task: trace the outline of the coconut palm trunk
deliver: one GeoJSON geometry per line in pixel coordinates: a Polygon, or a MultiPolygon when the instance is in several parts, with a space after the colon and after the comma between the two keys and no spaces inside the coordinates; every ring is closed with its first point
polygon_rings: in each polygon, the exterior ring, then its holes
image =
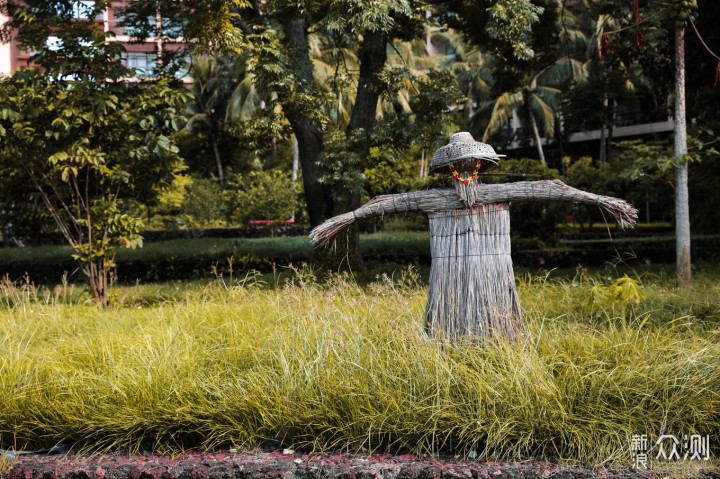
{"type": "Polygon", "coordinates": [[[216,163],[218,175],[220,186],[224,186],[224,175],[222,163],[222,159],[219,151],[218,140],[216,132],[214,125],[211,124],[209,131],[213,152],[216,163]]]}
{"type": "Polygon", "coordinates": [[[528,115],[532,130],[534,139],[538,153],[539,159],[544,166],[546,162],[540,136],[539,131],[535,117],[531,107],[531,93],[528,89],[523,89],[523,95],[525,108],[528,115]]]}
{"type": "MultiPolygon", "coordinates": [[[[675,206],[676,238],[677,286],[690,289],[692,282],[691,273],[691,244],[689,214],[688,174],[688,162],[684,160],[675,169],[675,206]]],[[[681,157],[687,154],[685,95],[684,28],[676,28],[675,33],[675,103],[674,126],[674,153],[676,157],[681,157]]]]}

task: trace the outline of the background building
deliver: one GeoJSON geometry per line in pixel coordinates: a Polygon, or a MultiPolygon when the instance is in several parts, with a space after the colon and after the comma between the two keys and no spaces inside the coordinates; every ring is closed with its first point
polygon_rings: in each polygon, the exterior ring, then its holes
{"type": "MultiPolygon", "coordinates": [[[[185,63],[187,59],[184,55],[185,45],[177,19],[162,18],[159,14],[139,20],[156,33],[139,42],[135,37],[141,33],[130,27],[123,26],[124,12],[129,0],[113,2],[113,7],[107,9],[93,20],[102,24],[104,32],[112,32],[114,41],[121,42],[126,50],[122,57],[126,66],[135,70],[138,78],[154,76],[164,57],[168,57],[168,53],[177,53],[170,56],[180,67],[175,75],[185,82],[191,82],[185,63]]],[[[0,75],[11,75],[14,71],[27,66],[33,52],[25,50],[13,37],[8,43],[0,44],[0,75]]],[[[78,20],[87,18],[87,13],[94,5],[94,1],[75,1],[73,14],[78,20]]],[[[9,19],[0,13],[0,25],[9,19]]],[[[47,42],[53,42],[52,36],[47,42]]]]}

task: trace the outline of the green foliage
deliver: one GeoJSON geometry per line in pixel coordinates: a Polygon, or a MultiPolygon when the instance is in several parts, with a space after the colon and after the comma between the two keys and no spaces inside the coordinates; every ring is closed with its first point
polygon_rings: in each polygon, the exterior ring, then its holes
{"type": "Polygon", "coordinates": [[[487,9],[489,14],[488,33],[493,38],[510,44],[515,57],[522,60],[529,60],[536,54],[529,46],[532,35],[532,26],[539,21],[539,17],[545,9],[534,4],[529,0],[509,0],[504,2],[495,2],[487,9]]]}
{"type": "Polygon", "coordinates": [[[486,0],[453,0],[447,4],[439,19],[464,34],[469,39],[476,45],[501,57],[504,61],[521,63],[533,60],[540,49],[544,47],[547,32],[546,23],[552,26],[556,4],[543,0],[504,0],[500,1],[486,0]]]}
{"type": "Polygon", "coordinates": [[[410,0],[372,0],[368,1],[348,0],[331,1],[327,6],[319,2],[314,7],[321,9],[328,8],[324,23],[329,32],[341,35],[361,35],[366,31],[379,30],[387,32],[394,31],[399,20],[411,19],[420,22],[424,17],[424,10],[421,2],[410,0]]]}
{"type": "Polygon", "coordinates": [[[347,136],[343,131],[332,129],[325,134],[323,151],[319,157],[318,164],[324,173],[318,180],[323,184],[328,185],[333,193],[335,202],[346,207],[354,195],[363,195],[366,191],[366,179],[363,172],[364,159],[357,152],[357,146],[365,141],[365,132],[361,129],[352,130],[347,136]]]}
{"type": "Polygon", "coordinates": [[[374,146],[371,150],[364,173],[367,180],[367,191],[369,198],[383,194],[390,194],[406,192],[417,190],[423,187],[428,181],[418,176],[419,165],[417,161],[418,153],[416,149],[402,156],[396,157],[374,146]]]}
{"type": "MultiPolygon", "coordinates": [[[[620,178],[632,181],[635,185],[634,189],[639,192],[648,191],[659,183],[664,183],[666,187],[674,185],[674,178],[675,168],[686,162],[697,165],[703,161],[711,163],[718,158],[718,152],[716,148],[717,138],[710,129],[699,129],[696,136],[688,136],[687,140],[688,148],[688,153],[680,157],[675,157],[671,147],[665,142],[644,142],[640,140],[621,142],[617,144],[621,149],[621,157],[625,157],[623,163],[624,168],[620,173],[620,178]]],[[[706,196],[697,201],[693,201],[693,219],[697,219],[699,224],[704,223],[704,218],[708,216],[712,217],[714,213],[711,199],[717,189],[711,186],[706,192],[706,196]]],[[[704,179],[696,179],[695,182],[702,184],[704,179]]],[[[713,185],[715,179],[710,179],[713,185]]]]}
{"type": "Polygon", "coordinates": [[[224,195],[223,189],[215,179],[193,178],[185,188],[184,198],[180,210],[180,217],[186,220],[189,226],[193,228],[206,227],[221,227],[228,226],[228,210],[224,195]]]}
{"type": "Polygon", "coordinates": [[[269,170],[265,171],[253,171],[245,176],[238,174],[230,176],[224,189],[216,180],[194,177],[180,176],[170,187],[163,190],[162,198],[163,202],[156,211],[155,221],[161,222],[160,226],[168,225],[193,228],[211,228],[235,226],[246,227],[250,220],[285,221],[293,218],[300,207],[299,198],[300,193],[299,184],[294,185],[288,172],[281,170],[269,170]]]}
{"type": "Polygon", "coordinates": [[[143,243],[138,231],[144,226],[139,219],[128,215],[122,196],[129,199],[142,195],[145,202],[151,202],[154,188],[169,180],[180,160],[169,136],[182,121],[182,111],[186,97],[184,92],[171,89],[167,83],[162,81],[145,88],[107,85],[89,78],[79,81],[52,80],[41,72],[23,71],[0,83],[0,119],[4,141],[0,156],[4,170],[20,176],[33,184],[47,211],[75,252],[83,270],[90,280],[97,298],[103,302],[108,270],[112,267],[117,246],[137,247],[143,243]]]}
{"type": "MultiPolygon", "coordinates": [[[[377,55],[367,55],[360,59],[356,52],[375,34],[382,44],[379,48],[383,51],[389,39],[415,40],[424,34],[425,4],[419,1],[399,0],[316,2],[278,0],[264,3],[261,9],[256,2],[214,1],[215,18],[207,18],[208,8],[192,1],[177,7],[176,12],[194,12],[186,16],[185,37],[194,39],[211,50],[248,54],[254,88],[262,93],[268,115],[261,113],[248,126],[234,129],[247,132],[256,137],[271,132],[275,138],[284,129],[282,123],[286,118],[301,143],[301,163],[308,188],[307,199],[313,210],[310,216],[315,222],[331,211],[334,200],[347,201],[345,197],[357,198],[363,189],[362,167],[355,155],[365,156],[369,146],[350,134],[343,145],[338,135],[323,138],[328,125],[336,122],[338,131],[346,127],[341,123],[349,117],[349,105],[353,105],[353,97],[367,85],[380,94],[387,85],[375,75],[376,66],[371,66],[377,55]],[[323,37],[324,51],[334,50],[334,54],[312,57],[312,43],[323,37]],[[317,158],[325,143],[339,149],[329,157],[317,158]],[[354,58],[359,68],[349,69],[347,58],[354,58]],[[330,195],[319,184],[327,185],[335,190],[330,195]],[[223,34],[224,38],[208,36],[211,31],[223,34]],[[340,167],[353,167],[354,171],[340,171],[340,167]],[[319,172],[318,164],[329,169],[319,172]],[[328,62],[333,56],[335,65],[328,62]]],[[[511,45],[518,55],[531,56],[532,52],[526,45],[530,29],[543,9],[525,0],[502,0],[503,9],[491,8],[492,35],[511,45]]],[[[428,145],[446,133],[437,125],[449,103],[430,100],[421,86],[417,86],[416,123],[423,125],[429,133],[423,132],[419,141],[428,145]],[[420,114],[423,108],[431,114],[420,114]]],[[[374,105],[363,105],[357,119],[369,135],[374,118],[374,105]]],[[[155,5],[163,16],[171,14],[174,1],[140,2],[155,5]]],[[[427,85],[436,85],[434,95],[446,86],[431,74],[427,85]]],[[[253,138],[247,142],[257,149],[262,143],[253,138]]],[[[220,155],[214,152],[220,171],[220,155]]]]}
{"type": "Polygon", "coordinates": [[[631,301],[637,304],[645,297],[642,284],[637,280],[626,275],[612,280],[612,277],[605,278],[609,283],[600,279],[593,278],[587,279],[581,274],[576,280],[582,282],[590,283],[586,307],[591,311],[601,308],[610,308],[614,313],[618,310],[623,316],[625,313],[626,305],[631,301]]]}
{"type": "Polygon", "coordinates": [[[11,0],[1,0],[0,11],[4,11],[12,18],[0,27],[0,37],[9,38],[14,34],[16,39],[29,51],[33,51],[29,61],[41,67],[56,79],[69,79],[100,78],[114,80],[131,73],[119,60],[124,47],[119,42],[109,41],[113,34],[94,27],[90,20],[102,17],[103,11],[113,3],[106,0],[87,2],[79,2],[71,0],[25,0],[18,2],[11,0]]]}
{"type": "Polygon", "coordinates": [[[229,201],[231,205],[231,216],[236,223],[244,225],[253,220],[261,220],[279,222],[293,219],[299,207],[298,196],[300,192],[298,184],[294,185],[292,179],[288,173],[280,170],[271,170],[267,171],[252,171],[243,182],[241,187],[237,193],[229,194],[229,201]]]}
{"type": "Polygon", "coordinates": [[[127,85],[116,81],[133,73],[122,65],[122,44],[110,40],[111,33],[98,28],[95,21],[111,3],[106,1],[89,2],[29,0],[21,3],[3,2],[3,8],[13,17],[4,28],[17,28],[17,38],[25,47],[36,51],[29,60],[41,68],[16,72],[12,77],[0,80],[0,135],[4,140],[0,153],[3,172],[20,176],[33,185],[49,215],[72,248],[83,272],[90,282],[95,299],[107,306],[108,273],[113,266],[116,249],[121,246],[133,248],[142,245],[142,220],[129,212],[137,199],[151,205],[159,188],[171,181],[172,174],[182,169],[177,147],[173,144],[172,135],[183,124],[187,93],[172,89],[170,79],[163,79],[151,85],[127,85]]]}
{"type": "Polygon", "coordinates": [[[665,142],[645,142],[641,140],[620,142],[618,146],[623,149],[628,151],[635,159],[622,174],[623,177],[633,180],[637,180],[646,176],[653,176],[672,184],[674,169],[685,158],[678,160],[673,156],[671,147],[665,142]]]}
{"type": "Polygon", "coordinates": [[[364,289],[341,276],[321,285],[307,268],[269,290],[258,277],[233,278],[226,275],[210,284],[169,283],[162,286],[119,288],[112,292],[118,302],[109,312],[87,307],[72,286],[42,289],[6,283],[0,284],[0,447],[39,448],[70,439],[80,447],[173,450],[255,445],[263,437],[281,437],[286,447],[326,450],[466,454],[475,450],[479,459],[551,458],[587,464],[629,463],[628,446],[633,435],[676,431],[711,435],[710,444],[717,440],[720,378],[718,335],[720,292],[716,276],[698,276],[694,292],[679,294],[669,289],[670,280],[646,276],[641,283],[645,296],[616,295],[614,304],[586,304],[593,283],[608,280],[586,275],[582,280],[529,275],[517,281],[529,333],[520,345],[483,348],[472,342],[452,346],[429,340],[420,325],[426,292],[412,271],[382,277],[364,289]]]}

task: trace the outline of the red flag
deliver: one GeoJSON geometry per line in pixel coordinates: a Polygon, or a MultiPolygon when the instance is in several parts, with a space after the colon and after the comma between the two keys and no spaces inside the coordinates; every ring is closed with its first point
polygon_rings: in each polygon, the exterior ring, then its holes
{"type": "Polygon", "coordinates": [[[601,37],[600,46],[600,58],[601,60],[611,52],[609,45],[609,37],[608,33],[603,33],[601,37]]]}
{"type": "Polygon", "coordinates": [[[640,31],[640,17],[639,4],[639,0],[634,0],[633,11],[633,15],[635,20],[636,30],[636,35],[635,42],[637,50],[638,56],[640,53],[643,45],[644,35],[640,31]]]}

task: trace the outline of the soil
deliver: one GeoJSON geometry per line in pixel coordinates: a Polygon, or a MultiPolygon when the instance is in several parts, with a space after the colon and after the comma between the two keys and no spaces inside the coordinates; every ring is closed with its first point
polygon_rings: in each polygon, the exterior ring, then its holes
{"type": "MultiPolygon", "coordinates": [[[[639,479],[663,477],[650,471],[637,471],[633,468],[601,469],[579,466],[559,465],[541,461],[528,461],[512,463],[498,463],[479,461],[464,461],[453,458],[423,458],[412,455],[377,454],[368,456],[329,454],[312,455],[300,454],[288,450],[241,452],[230,451],[222,452],[187,452],[173,457],[153,454],[141,455],[118,454],[88,455],[58,455],[38,454],[18,456],[11,468],[0,475],[8,479],[476,479],[547,478],[560,479],[583,478],[634,478],[639,479]]],[[[720,474],[713,471],[699,470],[696,477],[720,479],[720,474]]]]}

